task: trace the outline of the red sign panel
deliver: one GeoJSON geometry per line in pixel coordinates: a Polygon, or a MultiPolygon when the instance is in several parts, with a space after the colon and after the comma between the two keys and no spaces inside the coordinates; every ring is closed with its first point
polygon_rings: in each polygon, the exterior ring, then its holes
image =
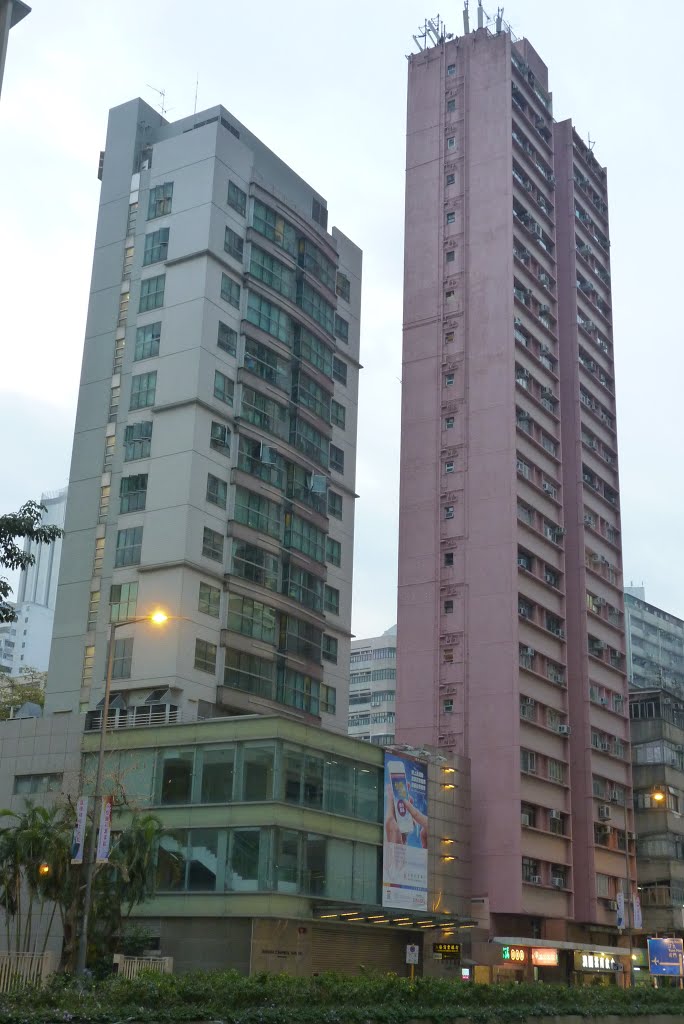
{"type": "Polygon", "coordinates": [[[534,966],[553,967],[558,966],[558,950],[554,948],[531,948],[531,961],[534,966]]]}

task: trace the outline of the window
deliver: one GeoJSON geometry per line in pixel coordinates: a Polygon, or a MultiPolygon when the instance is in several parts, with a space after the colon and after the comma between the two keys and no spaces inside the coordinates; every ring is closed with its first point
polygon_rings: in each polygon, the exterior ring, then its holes
{"type": "Polygon", "coordinates": [[[327,497],[328,499],[328,515],[342,520],[343,514],[343,499],[341,495],[329,489],[327,497]]]}
{"type": "Polygon", "coordinates": [[[323,203],[314,198],[312,201],[312,219],[321,226],[325,230],[327,230],[328,216],[328,212],[323,203]]]}
{"type": "Polygon", "coordinates": [[[444,557],[444,566],[449,567],[454,566],[454,556],[453,552],[445,552],[444,557]]]}
{"type": "Polygon", "coordinates": [[[230,179],[228,187],[227,204],[235,210],[241,215],[244,216],[246,212],[246,204],[247,194],[230,179]]]}
{"type": "Polygon", "coordinates": [[[323,660],[336,664],[338,661],[338,639],[323,633],[321,655],[323,660]]]}
{"type": "Polygon", "coordinates": [[[443,700],[442,704],[442,708],[443,712],[448,714],[453,713],[454,703],[453,699],[449,698],[443,700]]]}
{"type": "Polygon", "coordinates": [[[448,212],[446,215],[446,221],[447,225],[453,225],[455,222],[455,212],[451,211],[453,212],[448,212]]]}
{"type": "Polygon", "coordinates": [[[116,622],[134,617],[136,614],[138,591],[138,581],[129,583],[112,585],[110,588],[110,622],[116,622]]]}
{"type": "Polygon", "coordinates": [[[165,275],[163,274],[158,276],[145,279],[141,281],[141,287],[138,313],[141,313],[161,307],[164,303],[165,281],[165,275]]]}
{"type": "Polygon", "coordinates": [[[453,473],[455,470],[455,462],[452,460],[446,460],[444,468],[446,473],[453,473]]]}
{"type": "Polygon", "coordinates": [[[152,428],[153,426],[152,421],[140,421],[140,422],[126,426],[124,436],[124,461],[133,461],[150,456],[152,428]]]}
{"type": "Polygon", "coordinates": [[[454,427],[455,419],[452,415],[445,418],[444,425],[445,429],[453,429],[454,427]]]}
{"type": "Polygon", "coordinates": [[[295,355],[309,362],[327,376],[332,378],[333,353],[330,347],[304,327],[298,327],[295,343],[295,355]]]}
{"type": "MultiPolygon", "coordinates": [[[[100,602],[100,590],[95,591],[91,591],[90,596],[87,621],[87,630],[93,630],[96,628],[100,602]]],[[[24,635],[26,635],[27,630],[24,630],[24,635]]]]}
{"type": "Polygon", "coordinates": [[[282,528],[282,512],[281,507],[278,503],[239,486],[235,490],[235,502],[234,517],[236,521],[274,537],[280,540],[282,528]]]}
{"type": "Polygon", "coordinates": [[[333,361],[332,375],[333,379],[346,386],[347,384],[347,366],[344,361],[334,356],[333,361]]]}
{"type": "Polygon", "coordinates": [[[120,514],[144,510],[146,505],[146,497],[148,474],[139,474],[132,476],[122,478],[120,484],[120,514]]]}
{"type": "Polygon", "coordinates": [[[314,288],[305,280],[298,280],[296,300],[301,309],[319,323],[330,334],[334,334],[334,307],[314,288]]]}
{"type": "Polygon", "coordinates": [[[228,426],[212,420],[210,438],[210,447],[221,454],[226,456],[230,456],[230,439],[231,435],[228,426]]]}
{"type": "Polygon", "coordinates": [[[547,762],[548,778],[557,782],[563,783],[565,779],[565,765],[561,762],[551,758],[548,758],[547,762]]]}
{"type": "Polygon", "coordinates": [[[306,374],[300,371],[296,376],[292,399],[309,409],[321,418],[328,424],[331,420],[331,397],[329,393],[306,374]]]}
{"type": "Polygon", "coordinates": [[[133,647],[133,638],[115,640],[114,645],[112,671],[112,679],[127,679],[131,677],[131,670],[133,647]]]}
{"type": "Polygon", "coordinates": [[[322,612],[323,606],[324,583],[319,577],[298,566],[291,564],[285,567],[282,592],[306,607],[318,612],[322,612]]]}
{"type": "Polygon", "coordinates": [[[455,99],[449,99],[447,102],[447,113],[451,113],[455,112],[456,108],[456,103],[455,99]]]}
{"type": "Polygon", "coordinates": [[[326,557],[326,538],[324,533],[312,524],[298,516],[293,514],[290,518],[286,531],[285,540],[285,546],[291,549],[299,551],[316,561],[323,563],[326,557]]]}
{"type": "Polygon", "coordinates": [[[444,384],[446,387],[450,387],[454,385],[455,381],[455,373],[450,373],[445,375],[444,380],[444,384]]]}
{"type": "Polygon", "coordinates": [[[444,519],[447,520],[454,519],[455,515],[455,509],[453,505],[449,505],[444,507],[444,519]]]}
{"type": "Polygon", "coordinates": [[[336,312],[335,317],[334,333],[336,337],[348,344],[349,336],[349,323],[336,312]]]}
{"type": "Polygon", "coordinates": [[[456,142],[455,137],[449,137],[447,140],[447,147],[448,151],[453,151],[456,147],[456,142]]]}
{"type": "Polygon", "coordinates": [[[270,699],[274,699],[275,667],[273,662],[249,653],[228,649],[226,653],[224,668],[224,685],[262,696],[270,699]]]}
{"type": "Polygon", "coordinates": [[[239,308],[240,302],[240,285],[226,274],[222,274],[221,285],[221,298],[228,303],[236,308],[239,308]]]}
{"type": "Polygon", "coordinates": [[[14,777],[14,789],[13,791],[15,795],[26,795],[47,792],[59,792],[62,784],[63,777],[62,773],[48,773],[44,774],[20,775],[14,777]]]}
{"type": "Polygon", "coordinates": [[[233,356],[236,356],[238,335],[236,331],[219,320],[218,327],[217,346],[224,351],[233,356]]]}
{"type": "Polygon", "coordinates": [[[540,884],[540,872],[539,863],[537,860],[527,857],[522,857],[522,878],[524,882],[535,884],[540,884]]]}
{"type": "Polygon", "coordinates": [[[216,369],[214,381],[214,397],[232,407],[234,396],[234,381],[216,369]]]}
{"type": "MultiPolygon", "coordinates": [[[[253,544],[240,540],[233,540],[232,564],[231,568],[234,575],[264,587],[274,592],[278,592],[280,560],[274,555],[253,544]]],[[[291,566],[289,571],[293,571],[291,566]]]]}
{"type": "Polygon", "coordinates": [[[447,76],[454,76],[456,73],[456,66],[455,64],[451,64],[447,66],[447,76]]]}
{"type": "Polygon", "coordinates": [[[279,260],[257,246],[252,245],[249,272],[253,276],[289,299],[295,301],[297,292],[295,271],[279,260]]]}
{"type": "Polygon", "coordinates": [[[292,345],[294,330],[293,321],[285,312],[262,297],[252,292],[248,292],[247,307],[245,318],[249,322],[278,339],[288,346],[292,345]]]}
{"type": "Polygon", "coordinates": [[[137,328],[134,355],[134,360],[136,361],[153,357],[159,354],[161,327],[161,321],[137,328]]]}
{"type": "Polygon", "coordinates": [[[216,666],[217,646],[214,644],[201,639],[197,638],[195,644],[194,668],[212,674],[216,673],[216,666]]]}
{"type": "Polygon", "coordinates": [[[330,564],[339,567],[341,566],[341,543],[330,537],[326,537],[326,561],[330,564]]]}
{"type": "Polygon", "coordinates": [[[167,259],[168,250],[169,228],[165,227],[146,235],[145,240],[143,258],[143,267],[167,259]]]}
{"type": "Polygon", "coordinates": [[[173,186],[173,182],[168,182],[155,186],[150,189],[148,211],[148,219],[153,219],[171,213],[172,206],[173,186]]]}
{"type": "Polygon", "coordinates": [[[224,509],[227,507],[227,483],[208,473],[207,481],[206,500],[224,509]]]}
{"type": "Polygon", "coordinates": [[[142,526],[131,528],[118,531],[115,560],[115,567],[139,564],[141,557],[141,549],[143,529],[142,526]]]}
{"type": "Polygon", "coordinates": [[[446,262],[449,263],[453,263],[455,260],[455,250],[450,250],[446,252],[446,262]]]}
{"type": "Polygon", "coordinates": [[[446,175],[446,186],[454,185],[455,183],[455,175],[454,173],[450,173],[446,175]]]}
{"type": "Polygon", "coordinates": [[[336,283],[336,294],[346,301],[350,302],[350,280],[342,273],[338,271],[336,283]]]}
{"type": "Polygon", "coordinates": [[[224,246],[224,250],[232,257],[241,262],[243,258],[243,249],[244,243],[242,237],[235,232],[230,227],[226,227],[225,231],[224,246]]]}
{"type": "Polygon", "coordinates": [[[536,753],[522,748],[520,750],[520,763],[521,771],[530,774],[536,774],[537,768],[536,753]]]}
{"type": "Polygon", "coordinates": [[[454,600],[448,599],[444,601],[443,609],[445,614],[449,614],[453,613],[454,609],[454,600]]]}
{"type": "Polygon", "coordinates": [[[298,265],[309,271],[334,293],[335,290],[335,275],[336,271],[335,264],[312,242],[307,238],[300,237],[298,241],[298,265]]]}
{"type": "Polygon", "coordinates": [[[256,199],[254,201],[252,225],[257,232],[270,239],[276,245],[296,257],[298,249],[297,233],[293,226],[286,221],[273,209],[256,199]]]}
{"type": "Polygon", "coordinates": [[[217,561],[222,562],[223,558],[223,535],[209,528],[205,527],[203,531],[202,555],[217,561]]]}
{"type": "Polygon", "coordinates": [[[93,673],[93,669],[95,654],[95,649],[94,645],[88,645],[84,647],[84,651],[82,671],[82,686],[87,687],[91,685],[93,673]]]}
{"type": "Polygon", "coordinates": [[[330,469],[344,475],[344,452],[339,448],[333,444],[330,444],[330,469]]]}
{"type": "Polygon", "coordinates": [[[228,612],[227,625],[228,629],[246,636],[272,644],[276,642],[276,612],[273,608],[253,599],[234,594],[229,594],[228,601],[228,612]]]}
{"type": "Polygon", "coordinates": [[[154,406],[156,394],[157,370],[151,372],[133,376],[132,379],[130,403],[129,409],[132,410],[154,406]]]}
{"type": "Polygon", "coordinates": [[[338,590],[326,584],[324,591],[324,607],[325,611],[339,616],[339,603],[340,595],[338,590]]]}

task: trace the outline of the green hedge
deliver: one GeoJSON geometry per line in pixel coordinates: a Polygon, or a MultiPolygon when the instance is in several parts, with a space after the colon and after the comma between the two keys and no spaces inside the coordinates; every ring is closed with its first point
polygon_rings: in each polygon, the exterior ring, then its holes
{"type": "Polygon", "coordinates": [[[684,1014],[684,991],[673,988],[627,990],[610,987],[575,988],[547,985],[478,985],[423,977],[412,981],[391,975],[369,974],[358,977],[330,974],[300,979],[283,974],[264,974],[245,977],[233,971],[164,975],[146,973],[131,981],[114,977],[98,983],[58,976],[43,990],[32,989],[0,998],[0,1024],[40,1024],[59,1021],[63,1024],[112,1024],[122,1021],[170,1022],[195,1021],[220,1021],[229,1024],[397,1024],[418,1019],[441,1024],[463,1017],[479,1024],[514,1024],[529,1018],[574,1015],[586,1017],[684,1014]]]}

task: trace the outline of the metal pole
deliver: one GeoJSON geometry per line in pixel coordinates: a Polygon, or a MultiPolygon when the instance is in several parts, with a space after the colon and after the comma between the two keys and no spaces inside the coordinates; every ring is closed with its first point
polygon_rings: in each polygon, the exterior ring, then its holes
{"type": "Polygon", "coordinates": [[[627,917],[629,945],[629,954],[628,963],[629,967],[628,980],[628,987],[633,987],[633,924],[632,905],[631,876],[629,856],[628,808],[625,801],[625,853],[627,892],[626,896],[627,908],[627,917]]]}
{"type": "Polygon", "coordinates": [[[105,681],[105,688],[100,733],[98,761],[93,803],[93,820],[91,829],[87,860],[85,866],[85,883],[84,902],[76,968],[77,974],[82,974],[86,971],[89,920],[92,898],[92,885],[96,853],[97,831],[103,780],[105,746],[114,656],[116,626],[128,623],[123,621],[110,623],[109,643],[105,681]]]}

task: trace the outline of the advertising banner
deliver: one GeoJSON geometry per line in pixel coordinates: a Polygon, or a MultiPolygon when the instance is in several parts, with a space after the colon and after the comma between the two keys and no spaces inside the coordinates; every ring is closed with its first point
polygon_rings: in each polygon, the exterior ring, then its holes
{"type": "Polygon", "coordinates": [[[427,764],[386,751],[384,761],[383,901],[383,907],[421,911],[428,910],[428,823],[427,764]]]}
{"type": "Polygon", "coordinates": [[[112,797],[103,797],[98,838],[96,859],[97,863],[107,863],[109,858],[111,835],[112,797]]]}
{"type": "Polygon", "coordinates": [[[633,897],[633,925],[636,930],[642,929],[643,925],[642,913],[640,901],[638,894],[633,897]]]}
{"type": "Polygon", "coordinates": [[[617,893],[616,906],[616,925],[618,929],[624,929],[625,925],[625,900],[624,893],[621,891],[617,893]]]}
{"type": "Polygon", "coordinates": [[[85,838],[87,818],[88,797],[80,797],[77,802],[76,809],[76,823],[72,834],[71,861],[72,864],[83,864],[85,838]]]}

